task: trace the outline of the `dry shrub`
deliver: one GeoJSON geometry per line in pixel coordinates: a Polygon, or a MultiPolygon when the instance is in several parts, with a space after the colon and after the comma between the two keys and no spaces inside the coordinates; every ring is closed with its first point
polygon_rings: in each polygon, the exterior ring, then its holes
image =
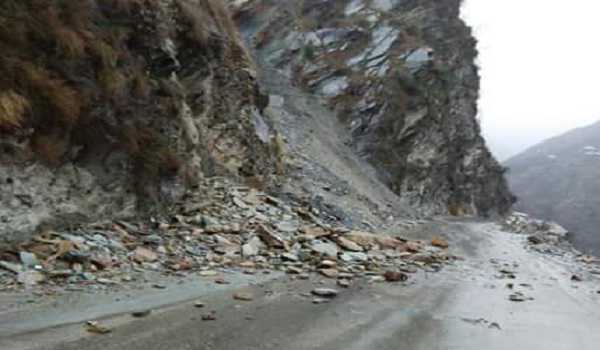
{"type": "Polygon", "coordinates": [[[199,7],[188,0],[179,0],[176,2],[182,14],[192,29],[187,33],[191,40],[202,46],[207,46],[208,44],[211,31],[211,26],[214,26],[214,21],[202,10],[199,7]]]}
{"type": "Polygon", "coordinates": [[[55,29],[55,35],[58,46],[65,55],[70,58],[78,58],[82,57],[85,53],[85,49],[86,45],[82,38],[74,31],[64,27],[60,27],[55,29]]]}
{"type": "Polygon", "coordinates": [[[98,74],[98,80],[103,88],[107,95],[111,97],[116,97],[122,93],[127,82],[126,78],[116,69],[108,68],[103,68],[98,74]]]}
{"type": "Polygon", "coordinates": [[[91,45],[91,50],[94,56],[95,56],[100,60],[102,67],[107,68],[111,68],[116,67],[118,60],[119,56],[115,49],[109,44],[102,40],[95,40],[91,45]]]}
{"type": "Polygon", "coordinates": [[[22,67],[25,73],[26,82],[28,86],[45,99],[48,104],[58,113],[56,116],[57,120],[67,125],[75,125],[78,119],[82,109],[80,97],[77,92],[66,84],[63,80],[53,77],[51,73],[45,69],[30,63],[24,63],[22,67]]]}
{"type": "Polygon", "coordinates": [[[11,90],[9,90],[4,92],[0,93],[0,130],[11,130],[21,128],[25,120],[26,114],[30,111],[31,105],[27,99],[11,90]]]}
{"type": "Polygon", "coordinates": [[[135,71],[132,81],[132,90],[134,95],[139,98],[145,98],[149,97],[152,91],[152,83],[150,79],[146,73],[143,70],[139,69],[135,71]]]}

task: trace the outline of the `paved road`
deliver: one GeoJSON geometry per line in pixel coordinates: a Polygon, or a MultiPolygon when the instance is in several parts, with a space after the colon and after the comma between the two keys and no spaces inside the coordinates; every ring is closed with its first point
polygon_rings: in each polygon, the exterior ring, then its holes
{"type": "MultiPolygon", "coordinates": [[[[280,278],[242,289],[255,295],[255,300],[249,302],[233,301],[232,290],[201,291],[198,295],[186,294],[186,300],[170,304],[171,295],[182,295],[174,291],[164,293],[164,298],[152,302],[172,305],[154,310],[146,318],[134,319],[128,312],[120,315],[107,308],[109,316],[102,321],[115,329],[109,335],[89,335],[83,330],[82,323],[71,317],[71,324],[59,325],[46,321],[52,328],[46,328],[35,320],[35,313],[31,313],[33,329],[22,327],[12,332],[1,332],[0,349],[112,350],[245,349],[428,349],[547,349],[597,349],[600,342],[600,284],[588,278],[582,282],[571,282],[570,277],[577,267],[561,258],[545,256],[526,250],[521,236],[497,231],[492,224],[472,223],[468,224],[449,224],[447,228],[456,249],[466,256],[466,260],[439,273],[420,273],[407,285],[358,283],[327,304],[313,305],[310,298],[301,295],[310,291],[318,281],[290,281],[280,278]],[[515,290],[534,300],[522,302],[509,302],[508,297],[515,290]],[[212,310],[216,311],[216,321],[202,321],[201,316],[212,310]],[[512,270],[517,279],[506,278],[499,270],[512,270]],[[200,299],[206,303],[205,308],[194,308],[194,301],[200,299]],[[513,291],[507,287],[510,282],[514,285],[513,291]]],[[[60,317],[66,318],[77,311],[61,305],[60,317]]],[[[10,319],[4,318],[0,325],[10,324],[10,319]]]]}

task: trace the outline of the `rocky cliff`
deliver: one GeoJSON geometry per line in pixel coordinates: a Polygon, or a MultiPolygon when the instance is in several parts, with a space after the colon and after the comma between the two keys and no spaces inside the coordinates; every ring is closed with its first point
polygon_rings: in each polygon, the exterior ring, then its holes
{"type": "Polygon", "coordinates": [[[261,98],[254,67],[224,4],[214,0],[96,0],[74,1],[44,0],[5,0],[0,5],[0,120],[0,237],[30,232],[47,224],[55,225],[112,216],[131,216],[137,213],[161,210],[204,176],[226,175],[265,185],[273,172],[274,164],[268,125],[257,107],[261,98]]]}
{"type": "Polygon", "coordinates": [[[0,110],[0,237],[39,231],[45,227],[113,217],[163,213],[204,177],[225,176],[263,188],[283,188],[276,175],[296,167],[283,181],[290,193],[302,188],[301,196],[316,197],[314,204],[332,209],[332,202],[344,203],[351,210],[373,211],[379,219],[416,214],[488,215],[507,212],[513,202],[503,177],[503,170],[487,150],[476,119],[478,88],[475,41],[459,16],[460,0],[237,1],[201,0],[96,0],[74,1],[47,0],[7,1],[0,4],[0,110]],[[298,140],[287,140],[295,156],[285,157],[285,137],[295,133],[298,140]],[[303,186],[317,183],[328,192],[322,196],[303,186]],[[403,203],[398,206],[376,204],[381,197],[403,203]],[[363,208],[344,198],[349,193],[358,201],[369,200],[363,208]],[[275,123],[271,118],[279,113],[292,123],[275,123]],[[268,85],[273,103],[261,89],[261,83],[268,85]],[[318,142],[309,142],[324,126],[318,142]],[[310,115],[310,126],[302,115],[310,115]]]}
{"type": "Polygon", "coordinates": [[[262,65],[284,73],[291,83],[323,99],[351,132],[353,150],[377,169],[378,177],[411,205],[428,214],[450,213],[455,215],[468,214],[486,215],[507,212],[514,202],[503,177],[503,169],[490,154],[480,133],[480,126],[476,118],[479,78],[474,61],[476,57],[476,43],[469,29],[460,18],[460,0],[350,0],[346,1],[322,0],[288,1],[239,0],[232,2],[235,15],[262,65]]]}
{"type": "Polygon", "coordinates": [[[598,214],[600,210],[600,188],[598,180],[600,176],[600,143],[600,122],[587,127],[574,130],[541,143],[510,159],[505,163],[510,169],[507,175],[511,188],[519,198],[516,207],[520,210],[540,218],[556,221],[573,232],[572,239],[575,246],[582,251],[600,253],[600,236],[598,232],[600,221],[598,214]]]}

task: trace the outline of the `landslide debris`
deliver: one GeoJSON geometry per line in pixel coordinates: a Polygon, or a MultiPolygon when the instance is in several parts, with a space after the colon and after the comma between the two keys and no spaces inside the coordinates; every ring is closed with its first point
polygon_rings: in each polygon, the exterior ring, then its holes
{"type": "MultiPolygon", "coordinates": [[[[94,291],[116,288],[129,283],[145,283],[145,272],[158,272],[164,276],[184,276],[193,275],[220,283],[226,283],[226,274],[237,271],[249,274],[283,271],[295,278],[318,272],[327,278],[340,281],[341,286],[348,286],[352,280],[365,277],[382,277],[378,280],[403,281],[419,270],[436,271],[457,259],[446,250],[433,246],[431,242],[413,241],[390,235],[351,230],[332,220],[309,202],[299,199],[279,200],[253,188],[237,185],[224,178],[210,178],[201,183],[201,191],[189,191],[180,202],[176,203],[176,210],[166,219],[156,219],[145,221],[101,221],[62,231],[47,231],[11,248],[0,251],[0,291],[14,291],[26,288],[42,293],[53,293],[68,289],[79,289],[94,291]],[[32,276],[31,280],[23,281],[24,276],[32,276]]],[[[249,299],[243,294],[236,299],[249,299]]],[[[154,283],[157,288],[166,285],[154,283]]]]}

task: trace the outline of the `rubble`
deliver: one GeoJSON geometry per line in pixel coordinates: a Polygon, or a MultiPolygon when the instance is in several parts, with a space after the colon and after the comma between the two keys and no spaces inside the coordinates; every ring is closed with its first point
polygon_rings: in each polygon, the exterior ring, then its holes
{"type": "MultiPolygon", "coordinates": [[[[283,201],[251,188],[237,185],[224,178],[208,178],[198,189],[189,192],[173,209],[169,216],[139,220],[104,221],[75,227],[62,231],[47,230],[25,243],[0,250],[0,289],[5,291],[36,287],[48,293],[62,289],[92,287],[96,289],[116,288],[146,280],[145,273],[152,272],[167,276],[184,276],[215,277],[216,284],[229,284],[221,275],[223,271],[237,271],[249,274],[279,270],[301,279],[307,279],[310,273],[319,273],[327,278],[345,280],[339,284],[346,287],[353,278],[381,275],[386,271],[398,270],[411,273],[449,263],[456,259],[445,249],[389,235],[353,230],[331,221],[324,212],[312,208],[310,202],[300,199],[289,198],[283,201]]],[[[152,283],[153,288],[164,289],[166,284],[152,283]]]]}
{"type": "Polygon", "coordinates": [[[326,298],[333,298],[337,296],[338,295],[338,291],[334,289],[326,288],[317,288],[313,290],[312,289],[311,293],[316,296],[326,298]]]}

